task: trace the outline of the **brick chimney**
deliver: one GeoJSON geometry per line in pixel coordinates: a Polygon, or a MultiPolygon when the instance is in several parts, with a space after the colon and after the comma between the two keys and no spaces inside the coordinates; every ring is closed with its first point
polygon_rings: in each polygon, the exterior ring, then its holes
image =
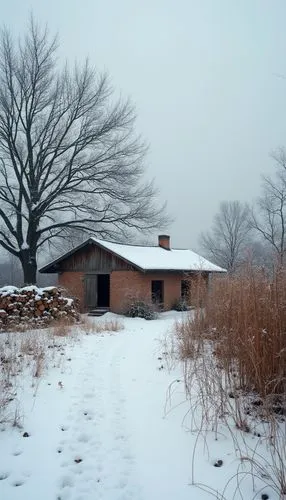
{"type": "Polygon", "coordinates": [[[158,245],[162,248],[167,249],[165,250],[170,250],[170,236],[168,235],[159,235],[158,238],[158,245]]]}

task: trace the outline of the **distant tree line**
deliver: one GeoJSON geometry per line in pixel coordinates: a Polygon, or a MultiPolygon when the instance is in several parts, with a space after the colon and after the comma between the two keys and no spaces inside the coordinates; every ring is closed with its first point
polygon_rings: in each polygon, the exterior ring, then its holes
{"type": "Polygon", "coordinates": [[[284,149],[280,149],[272,155],[274,162],[275,170],[272,176],[262,176],[261,195],[252,207],[237,200],[221,202],[219,209],[214,217],[211,229],[200,236],[200,243],[203,253],[214,262],[233,273],[239,271],[243,265],[250,262],[255,265],[268,269],[279,266],[285,266],[286,260],[286,153],[284,149]]]}

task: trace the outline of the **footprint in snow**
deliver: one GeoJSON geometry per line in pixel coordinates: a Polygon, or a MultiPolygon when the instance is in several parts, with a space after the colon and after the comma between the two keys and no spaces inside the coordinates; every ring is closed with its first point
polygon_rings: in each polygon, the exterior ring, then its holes
{"type": "Polygon", "coordinates": [[[63,432],[68,430],[69,428],[69,426],[68,425],[64,425],[62,426],[61,427],[61,431],[63,431],[63,432]]]}
{"type": "Polygon", "coordinates": [[[22,454],[23,452],[24,451],[20,449],[16,449],[12,454],[14,456],[18,456],[22,454]]]}
{"type": "Polygon", "coordinates": [[[63,468],[67,468],[69,466],[69,462],[66,460],[62,462],[60,466],[63,468]]]}
{"type": "Polygon", "coordinates": [[[93,421],[94,420],[94,416],[92,415],[87,415],[86,418],[87,421],[93,421]]]}
{"type": "Polygon", "coordinates": [[[19,478],[15,480],[13,480],[10,484],[12,485],[10,486],[19,487],[25,484],[25,482],[23,478],[19,478]]]}
{"type": "Polygon", "coordinates": [[[128,454],[123,455],[123,459],[131,463],[134,463],[134,456],[130,454],[126,453],[128,454]]]}
{"type": "Polygon", "coordinates": [[[10,474],[9,473],[5,471],[6,472],[2,471],[4,472],[0,472],[0,481],[4,480],[8,478],[10,474]]]}
{"type": "Polygon", "coordinates": [[[84,398],[88,398],[89,399],[94,397],[95,396],[95,392],[91,392],[84,394],[84,398]]]}
{"type": "Polygon", "coordinates": [[[57,500],[68,500],[70,497],[70,491],[68,490],[66,491],[64,491],[57,496],[56,499],[57,500]]]}
{"type": "Polygon", "coordinates": [[[71,471],[73,475],[78,475],[78,476],[82,474],[83,474],[83,469],[82,469],[79,467],[75,465],[75,466],[70,468],[70,473],[71,471]]]}
{"type": "Polygon", "coordinates": [[[83,434],[81,434],[77,437],[77,441],[79,442],[86,443],[89,441],[90,441],[91,437],[90,435],[82,433],[83,434]]]}
{"type": "Polygon", "coordinates": [[[118,441],[125,441],[127,440],[125,436],[123,435],[119,434],[115,436],[115,440],[118,441]]]}
{"type": "Polygon", "coordinates": [[[59,482],[60,488],[64,489],[65,488],[69,488],[74,486],[74,482],[72,477],[70,476],[63,476],[60,480],[60,484],[59,482]]]}

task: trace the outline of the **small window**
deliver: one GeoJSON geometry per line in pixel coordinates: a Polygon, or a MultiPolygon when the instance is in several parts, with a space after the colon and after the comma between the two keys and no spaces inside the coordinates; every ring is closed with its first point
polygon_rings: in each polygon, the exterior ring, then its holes
{"type": "Polygon", "coordinates": [[[164,298],[164,281],[162,280],[152,280],[151,285],[152,302],[155,304],[159,306],[163,306],[164,298]]]}
{"type": "Polygon", "coordinates": [[[182,280],[181,283],[181,299],[188,301],[189,301],[190,297],[190,282],[187,280],[182,280]]]}

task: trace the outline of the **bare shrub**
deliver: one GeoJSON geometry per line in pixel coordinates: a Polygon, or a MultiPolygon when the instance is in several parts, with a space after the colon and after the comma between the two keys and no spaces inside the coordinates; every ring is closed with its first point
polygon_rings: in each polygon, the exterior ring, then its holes
{"type": "Polygon", "coordinates": [[[44,353],[42,350],[41,352],[37,354],[34,358],[35,366],[34,373],[34,377],[38,378],[42,375],[44,362],[44,353]]]}
{"type": "Polygon", "coordinates": [[[57,321],[57,323],[51,328],[51,332],[53,336],[60,337],[68,337],[73,333],[75,329],[71,323],[66,319],[62,318],[61,320],[57,321]]]}
{"type": "MultiPolygon", "coordinates": [[[[235,389],[255,392],[263,398],[265,404],[271,404],[271,398],[275,400],[283,399],[286,391],[286,276],[285,271],[277,270],[272,281],[261,271],[248,267],[245,273],[238,276],[230,276],[213,280],[210,290],[204,301],[204,308],[197,307],[194,314],[175,327],[178,343],[182,358],[188,358],[198,347],[198,341],[211,341],[211,347],[217,363],[223,368],[228,375],[230,385],[235,385],[235,389]]],[[[199,290],[197,303],[201,303],[199,290]]]]}
{"type": "Polygon", "coordinates": [[[215,330],[216,334],[215,345],[215,354],[229,374],[236,366],[237,370],[237,386],[244,389],[255,391],[264,398],[272,394],[283,395],[286,391],[286,338],[285,334],[286,324],[286,276],[285,271],[277,270],[271,282],[263,271],[255,270],[249,266],[244,274],[237,276],[215,281],[206,304],[205,313],[199,329],[208,334],[215,330]]]}
{"type": "Polygon", "coordinates": [[[117,318],[113,319],[103,320],[104,321],[100,320],[95,321],[90,319],[87,317],[83,317],[80,327],[87,335],[90,334],[94,334],[106,332],[116,332],[124,329],[124,324],[119,320],[117,318]]]}
{"type": "Polygon", "coordinates": [[[189,314],[185,320],[181,321],[177,320],[174,325],[174,329],[177,341],[178,353],[181,359],[192,358],[197,357],[200,352],[201,344],[199,336],[197,336],[194,327],[193,329],[194,320],[193,316],[189,314]]]}
{"type": "Polygon", "coordinates": [[[160,341],[160,349],[158,352],[158,359],[160,362],[163,358],[166,367],[168,371],[173,370],[176,366],[180,358],[178,346],[175,337],[171,328],[170,330],[166,332],[164,336],[160,341]]]}
{"type": "Polygon", "coordinates": [[[6,381],[4,377],[2,378],[1,376],[0,385],[0,424],[4,418],[4,412],[8,404],[14,399],[15,395],[12,384],[6,381]]]}
{"type": "Polygon", "coordinates": [[[201,307],[200,290],[197,291],[197,307],[192,317],[175,324],[175,332],[178,351],[184,362],[185,385],[191,408],[188,417],[189,426],[201,434],[211,429],[218,436],[222,425],[228,429],[233,440],[235,448],[241,459],[241,463],[248,464],[243,470],[239,466],[237,475],[232,479],[240,484],[250,474],[254,477],[259,477],[283,498],[286,490],[286,451],[285,447],[286,433],[285,415],[286,411],[286,291],[285,271],[277,269],[271,280],[263,271],[249,267],[242,274],[213,280],[208,295],[204,297],[204,308],[201,307]],[[265,444],[267,451],[266,456],[261,456],[257,448],[247,437],[251,433],[265,444]]]}
{"type": "Polygon", "coordinates": [[[72,341],[78,340],[80,331],[62,319],[60,323],[48,329],[42,329],[19,332],[11,332],[0,335],[0,422],[9,422],[13,425],[19,426],[23,417],[21,400],[22,390],[22,380],[30,381],[36,398],[37,392],[41,378],[50,365],[56,366],[60,366],[62,371],[65,369],[65,356],[62,355],[66,345],[70,345],[72,341]]]}
{"type": "Polygon", "coordinates": [[[116,320],[106,320],[105,322],[101,323],[99,323],[99,322],[94,325],[94,330],[97,332],[95,333],[108,332],[116,332],[122,330],[124,327],[123,322],[122,324],[119,320],[115,319],[116,320]]]}

